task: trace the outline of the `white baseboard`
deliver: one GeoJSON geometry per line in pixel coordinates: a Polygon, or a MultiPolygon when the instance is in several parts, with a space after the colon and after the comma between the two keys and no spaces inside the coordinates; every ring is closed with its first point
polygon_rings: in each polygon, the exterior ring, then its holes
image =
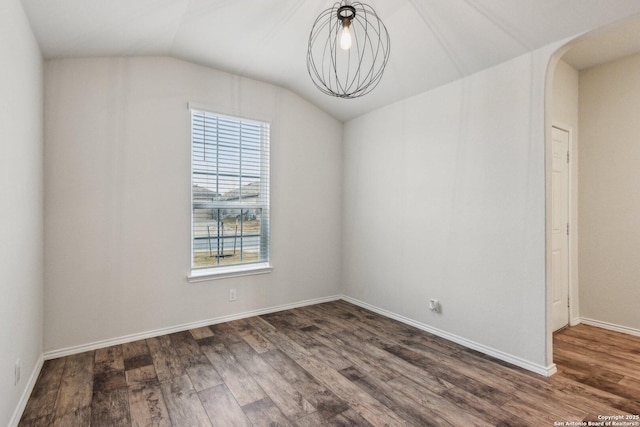
{"type": "Polygon", "coordinates": [[[581,319],[580,317],[576,317],[569,320],[569,326],[576,326],[581,323],[581,319]]]}
{"type": "Polygon", "coordinates": [[[44,360],[48,360],[88,351],[95,350],[121,344],[187,330],[241,319],[286,310],[317,304],[333,301],[341,299],[341,295],[333,295],[335,296],[324,297],[292,303],[261,309],[203,320],[195,322],[128,335],[65,348],[47,351],[43,354],[44,360]]]}
{"type": "Polygon", "coordinates": [[[640,329],[633,328],[593,319],[581,317],[580,322],[588,325],[610,330],[627,334],[640,337],[640,329]]]}
{"type": "Polygon", "coordinates": [[[447,332],[383,309],[348,296],[343,295],[342,299],[353,304],[387,317],[417,328],[453,342],[457,343],[471,349],[475,350],[533,372],[548,377],[557,372],[556,364],[552,364],[548,366],[539,365],[518,357],[467,339],[447,332]]]}
{"type": "MultiPolygon", "coordinates": [[[[333,301],[341,299],[390,318],[475,350],[541,375],[550,376],[557,371],[555,364],[544,366],[532,363],[526,360],[433,327],[386,310],[345,295],[333,295],[333,296],[318,298],[256,310],[208,319],[200,321],[123,336],[55,350],[46,351],[43,355],[44,360],[48,360],[139,340],[187,330],[265,314],[333,301]]],[[[586,324],[585,319],[580,319],[586,324]]],[[[635,332],[640,335],[640,330],[635,332]]]]}
{"type": "Polygon", "coordinates": [[[21,418],[28,401],[32,393],[44,363],[44,359],[41,354],[34,367],[16,408],[15,409],[12,417],[8,425],[10,427],[17,427],[21,418]]]}

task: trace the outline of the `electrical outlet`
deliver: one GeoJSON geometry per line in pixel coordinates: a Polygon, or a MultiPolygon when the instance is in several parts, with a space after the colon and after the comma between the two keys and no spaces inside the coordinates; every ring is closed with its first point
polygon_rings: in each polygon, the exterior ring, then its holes
{"type": "Polygon", "coordinates": [[[231,288],[229,291],[229,301],[236,301],[237,297],[237,293],[236,288],[231,288]]]}
{"type": "Polygon", "coordinates": [[[17,359],[15,363],[14,372],[14,385],[16,385],[19,383],[21,374],[21,360],[19,359],[17,359]]]}
{"type": "Polygon", "coordinates": [[[436,313],[440,312],[440,304],[438,300],[436,299],[430,299],[429,304],[429,310],[436,313]]]}

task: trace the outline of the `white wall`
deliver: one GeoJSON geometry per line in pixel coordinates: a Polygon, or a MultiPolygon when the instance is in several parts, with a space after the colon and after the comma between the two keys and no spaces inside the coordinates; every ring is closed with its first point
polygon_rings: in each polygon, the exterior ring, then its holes
{"type": "Polygon", "coordinates": [[[579,247],[580,265],[580,295],[581,317],[634,329],[640,332],[640,319],[638,308],[640,304],[640,264],[637,257],[640,252],[640,167],[640,123],[638,116],[640,109],[640,54],[580,72],[580,108],[580,190],[579,197],[580,243],[579,247]]]}
{"type": "Polygon", "coordinates": [[[548,368],[545,273],[545,77],[549,60],[554,48],[550,46],[434,90],[377,110],[347,123],[344,136],[344,252],[343,273],[346,295],[480,345],[542,371],[548,368]],[[429,297],[440,299],[443,313],[435,314],[427,309],[429,297]]]}
{"type": "Polygon", "coordinates": [[[570,324],[578,324],[580,315],[579,304],[578,245],[579,231],[578,214],[578,194],[579,142],[578,110],[579,88],[579,72],[561,59],[556,65],[553,76],[552,111],[553,124],[569,130],[571,135],[570,150],[572,160],[570,164],[570,182],[571,190],[569,204],[569,221],[571,228],[574,232],[570,234],[569,240],[570,262],[569,270],[570,280],[570,324]]]}
{"type": "Polygon", "coordinates": [[[19,0],[8,0],[0,2],[0,230],[0,353],[0,425],[8,425],[42,353],[43,238],[42,122],[42,62],[40,53],[19,0]],[[21,381],[14,387],[14,362],[19,358],[22,362],[21,381]]]}
{"type": "Polygon", "coordinates": [[[342,124],[293,93],[278,87],[168,58],[56,59],[45,63],[45,220],[46,234],[45,350],[56,350],[142,332],[336,294],[340,293],[342,169],[341,150],[342,124]],[[190,284],[186,280],[190,267],[190,114],[186,106],[188,101],[209,105],[214,112],[270,120],[272,169],[271,192],[271,259],[275,269],[271,274],[190,284]],[[238,301],[228,302],[228,288],[237,287],[238,301]]]}

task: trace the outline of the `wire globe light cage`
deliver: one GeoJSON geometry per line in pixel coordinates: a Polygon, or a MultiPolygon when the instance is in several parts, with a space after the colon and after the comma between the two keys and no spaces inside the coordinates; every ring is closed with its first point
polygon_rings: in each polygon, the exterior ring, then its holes
{"type": "Polygon", "coordinates": [[[341,98],[355,98],[368,94],[377,86],[381,79],[390,55],[390,38],[385,26],[371,6],[358,2],[344,0],[335,3],[332,7],[321,12],[313,25],[309,39],[307,57],[307,70],[314,84],[325,94],[341,98]]]}

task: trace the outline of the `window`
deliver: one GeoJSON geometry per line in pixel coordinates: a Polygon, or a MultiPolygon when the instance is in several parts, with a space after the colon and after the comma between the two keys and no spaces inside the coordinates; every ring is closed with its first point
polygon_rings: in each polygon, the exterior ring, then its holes
{"type": "Polygon", "coordinates": [[[247,265],[255,267],[267,266],[269,259],[269,123],[218,115],[192,109],[192,276],[201,273],[215,274],[221,271],[247,270],[247,265]],[[239,268],[223,268],[232,266],[239,268]]]}

